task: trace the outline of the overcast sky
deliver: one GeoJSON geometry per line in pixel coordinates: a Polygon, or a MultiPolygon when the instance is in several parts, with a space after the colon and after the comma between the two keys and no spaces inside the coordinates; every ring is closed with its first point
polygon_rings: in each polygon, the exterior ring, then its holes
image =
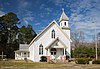
{"type": "Polygon", "coordinates": [[[34,30],[38,33],[49,24],[52,20],[56,20],[58,22],[59,19],[62,12],[62,8],[66,9],[65,10],[65,14],[66,13],[70,20],[69,19],[69,23],[71,30],[71,32],[78,31],[83,31],[85,36],[86,40],[90,40],[89,41],[93,39],[94,31],[94,25],[96,25],[97,33],[100,32],[100,0],[0,0],[0,16],[1,16],[9,12],[13,12],[17,14],[19,19],[20,19],[21,24],[20,27],[23,25],[31,24],[34,30]],[[95,24],[91,23],[94,22],[95,24]]]}

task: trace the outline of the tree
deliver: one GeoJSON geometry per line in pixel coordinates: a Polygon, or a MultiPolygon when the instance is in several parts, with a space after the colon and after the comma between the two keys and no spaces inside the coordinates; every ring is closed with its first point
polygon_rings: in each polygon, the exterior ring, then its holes
{"type": "Polygon", "coordinates": [[[6,14],[0,18],[1,20],[0,21],[6,26],[6,30],[8,34],[8,43],[13,43],[15,41],[15,37],[17,33],[18,29],[17,24],[19,24],[19,20],[16,14],[12,12],[8,12],[10,13],[6,14]]]}
{"type": "Polygon", "coordinates": [[[35,31],[33,30],[31,25],[26,26],[28,27],[24,26],[20,27],[22,28],[18,28],[18,24],[20,24],[19,20],[16,14],[12,12],[10,12],[4,15],[5,16],[0,17],[0,52],[2,52],[2,51],[6,54],[8,58],[14,58],[14,51],[17,50],[18,50],[19,44],[20,43],[28,43],[28,45],[31,41],[36,35],[35,31]]]}
{"type": "Polygon", "coordinates": [[[85,46],[83,47],[81,47],[75,48],[75,50],[73,54],[75,58],[82,58],[80,57],[87,58],[94,58],[95,56],[95,49],[94,48],[90,48],[85,46]]]}
{"type": "Polygon", "coordinates": [[[0,17],[0,52],[4,50],[6,48],[7,38],[7,32],[6,27],[2,22],[0,17]]]}
{"type": "Polygon", "coordinates": [[[20,43],[25,43],[29,44],[31,41],[36,35],[35,31],[33,30],[31,25],[26,26],[28,27],[24,26],[23,25],[20,29],[19,37],[20,43]]]}
{"type": "Polygon", "coordinates": [[[74,43],[72,43],[74,47],[79,47],[85,45],[83,44],[84,42],[84,32],[82,31],[76,31],[72,33],[72,42],[74,43]]]}
{"type": "Polygon", "coordinates": [[[4,33],[7,33],[6,27],[2,22],[0,17],[0,44],[4,39],[1,38],[7,34],[4,33]]]}
{"type": "Polygon", "coordinates": [[[14,52],[18,47],[18,43],[14,41],[16,41],[16,39],[15,39],[18,29],[17,23],[18,24],[19,24],[19,20],[16,14],[12,12],[10,12],[4,15],[5,16],[0,17],[0,52],[3,51],[6,55],[7,53],[7,57],[14,57],[14,52]]]}

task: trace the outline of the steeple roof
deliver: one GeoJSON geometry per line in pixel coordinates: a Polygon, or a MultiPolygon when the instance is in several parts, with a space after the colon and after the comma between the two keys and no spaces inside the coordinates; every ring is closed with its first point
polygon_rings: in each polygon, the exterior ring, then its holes
{"type": "Polygon", "coordinates": [[[60,18],[59,21],[59,22],[63,20],[69,20],[69,19],[65,13],[63,8],[62,10],[62,13],[60,18]]]}

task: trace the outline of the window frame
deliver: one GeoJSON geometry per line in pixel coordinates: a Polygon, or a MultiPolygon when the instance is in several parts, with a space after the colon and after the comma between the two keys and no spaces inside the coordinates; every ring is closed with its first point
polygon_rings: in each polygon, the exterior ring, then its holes
{"type": "Polygon", "coordinates": [[[43,45],[41,43],[39,46],[39,55],[43,55],[43,45]]]}
{"type": "Polygon", "coordinates": [[[54,48],[53,47],[50,51],[51,55],[56,55],[57,50],[54,48]]]}
{"type": "Polygon", "coordinates": [[[66,26],[66,22],[64,22],[65,27],[66,26]]]}
{"type": "Polygon", "coordinates": [[[51,38],[55,38],[55,30],[53,29],[51,34],[51,38]]]}

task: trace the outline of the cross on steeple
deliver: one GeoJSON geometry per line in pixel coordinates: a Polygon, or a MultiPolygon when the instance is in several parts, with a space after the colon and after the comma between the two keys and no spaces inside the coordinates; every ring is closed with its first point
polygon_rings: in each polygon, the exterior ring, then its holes
{"type": "Polygon", "coordinates": [[[62,12],[64,12],[64,8],[62,8],[62,12]]]}
{"type": "Polygon", "coordinates": [[[3,61],[3,59],[6,55],[5,56],[3,52],[2,51],[2,55],[0,55],[2,59],[3,61]]]}
{"type": "Polygon", "coordinates": [[[64,8],[62,8],[62,13],[59,20],[60,23],[62,20],[66,21],[64,20],[68,21],[69,19],[65,13],[64,10],[64,8]]]}

